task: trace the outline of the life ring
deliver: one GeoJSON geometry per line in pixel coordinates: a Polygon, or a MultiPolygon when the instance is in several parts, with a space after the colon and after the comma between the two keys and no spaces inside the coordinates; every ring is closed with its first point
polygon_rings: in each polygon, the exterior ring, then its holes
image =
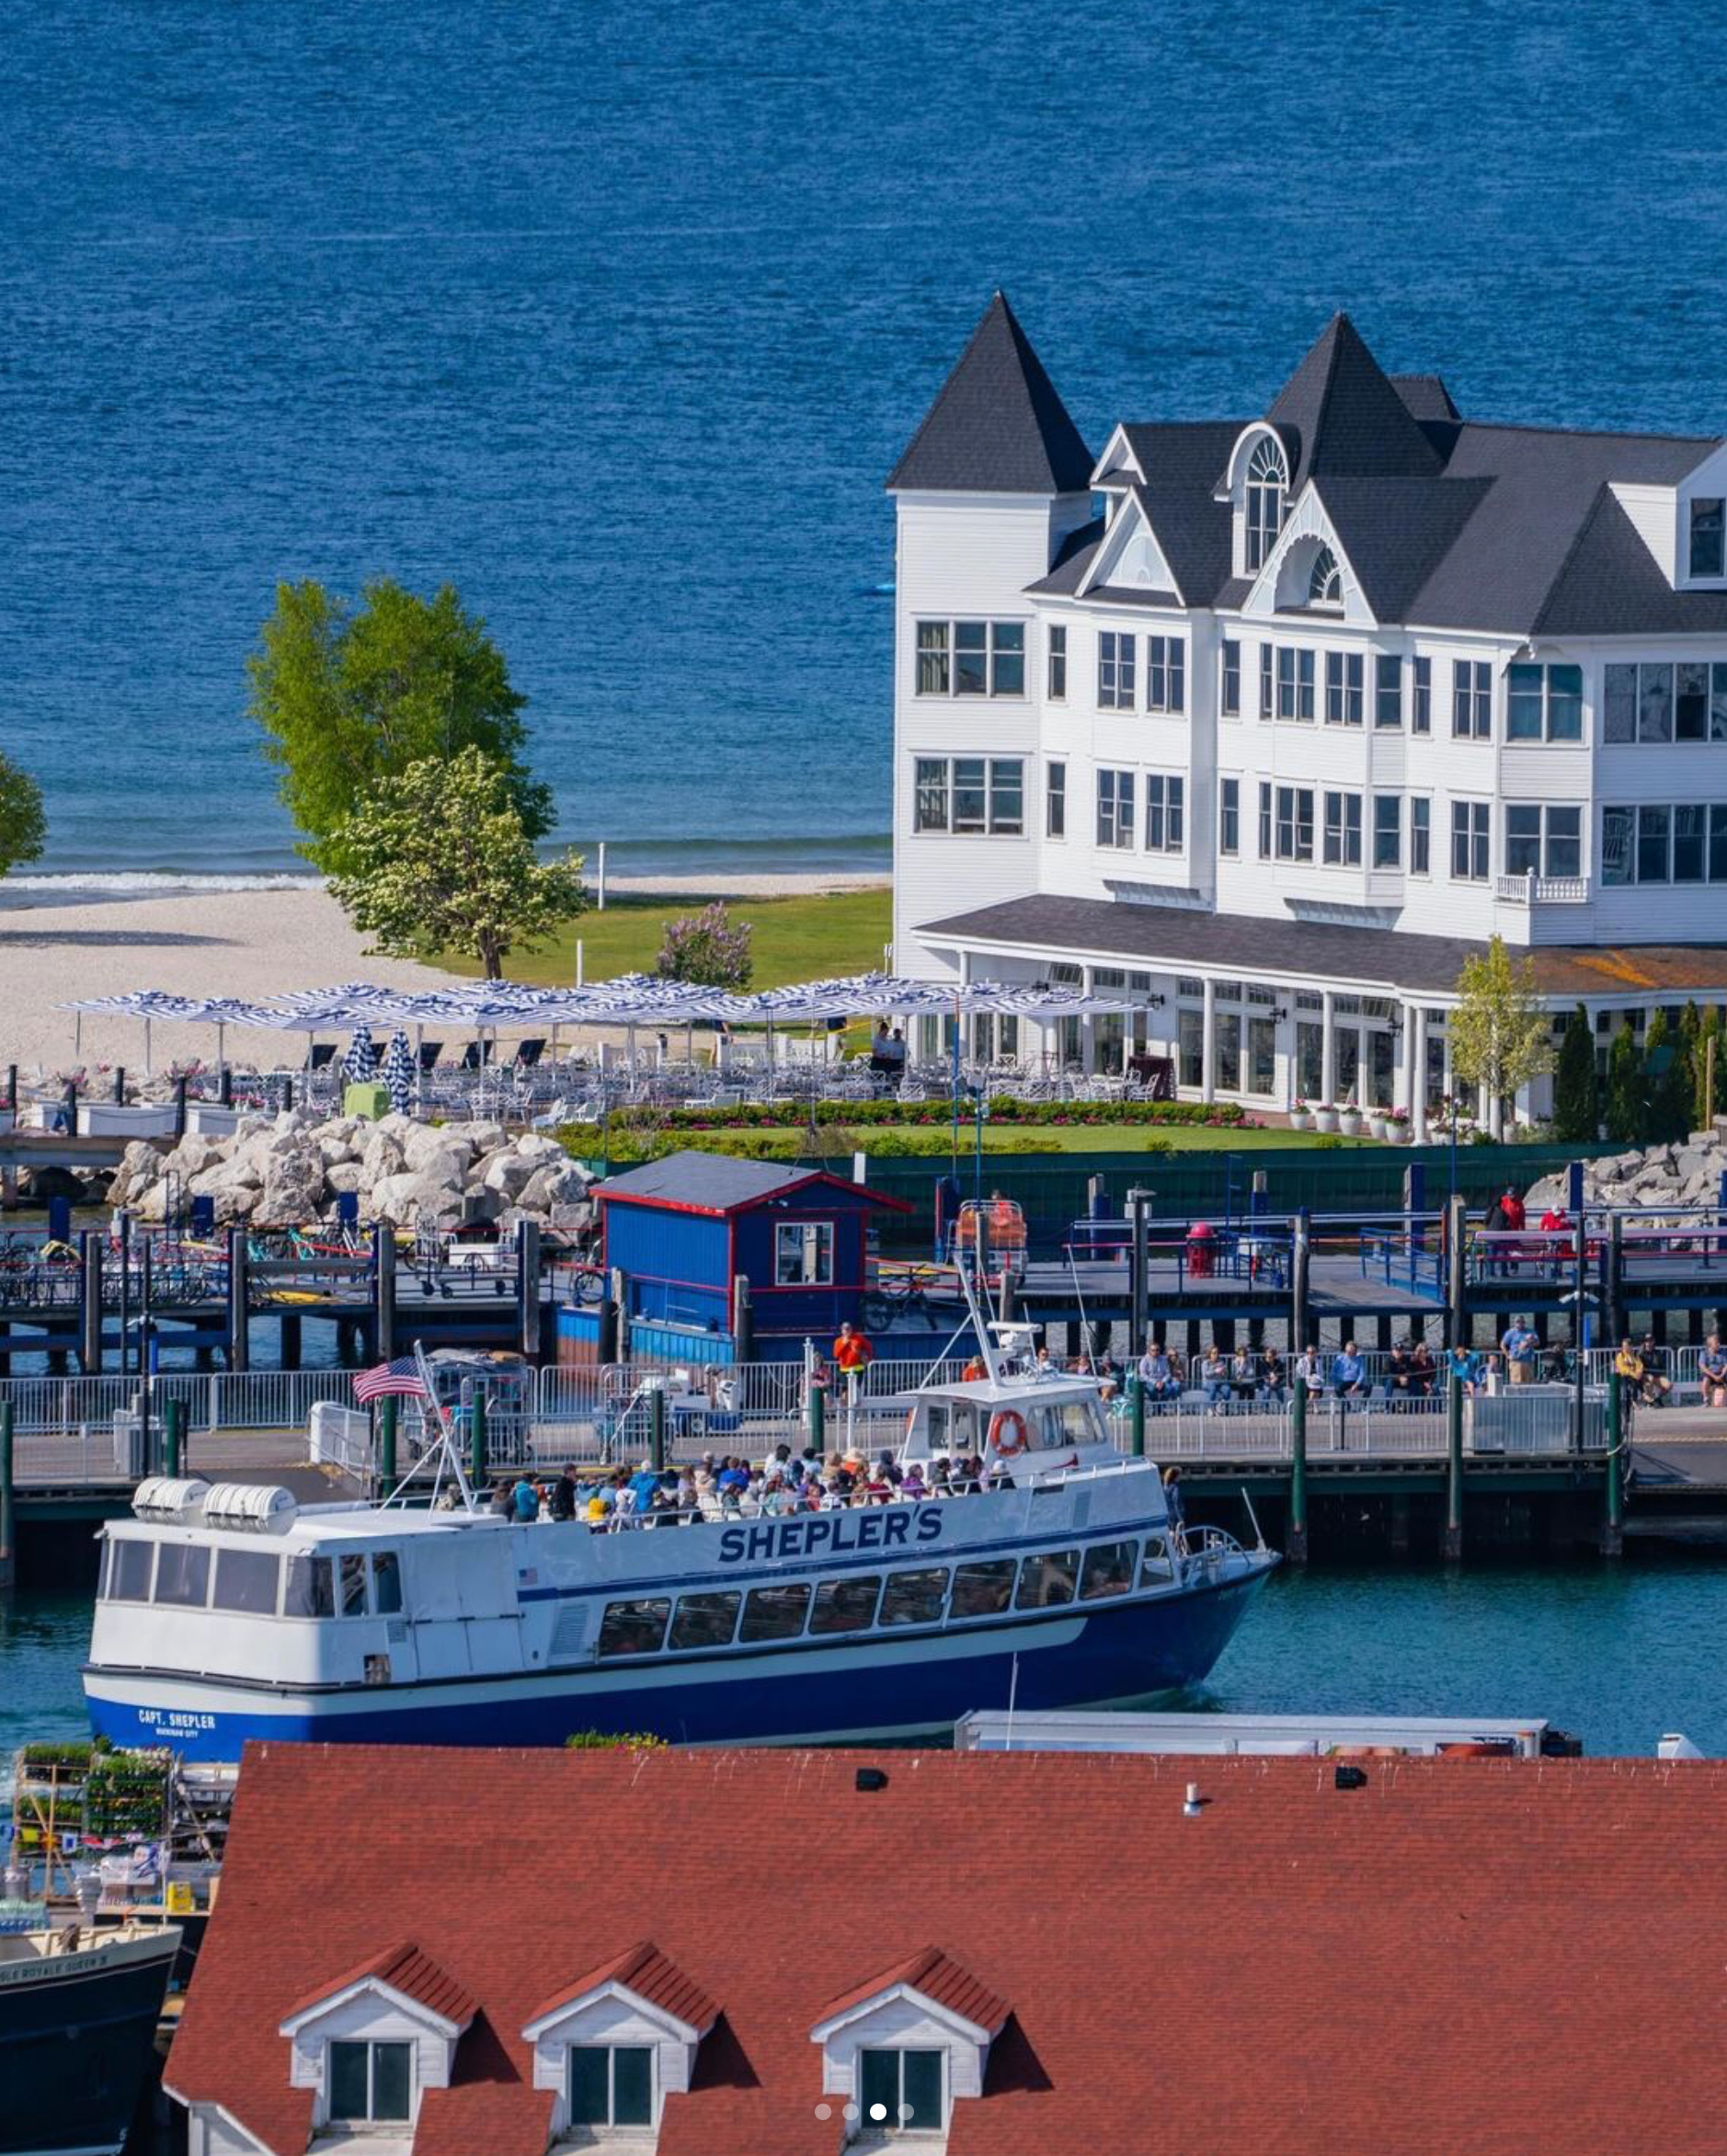
{"type": "Polygon", "coordinates": [[[1015,1458],[1025,1451],[1028,1436],[1025,1419],[1016,1409],[999,1410],[992,1417],[989,1428],[989,1439],[999,1458],[1006,1460],[1015,1458]],[[1008,1425],[1015,1434],[1009,1442],[1008,1425]]]}

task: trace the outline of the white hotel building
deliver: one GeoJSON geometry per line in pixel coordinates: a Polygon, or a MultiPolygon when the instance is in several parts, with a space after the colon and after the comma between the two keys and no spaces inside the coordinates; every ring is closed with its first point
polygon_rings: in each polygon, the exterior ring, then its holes
{"type": "MultiPolygon", "coordinates": [[[[1055,1049],[1098,1070],[1138,1051],[1173,1058],[1182,1095],[1282,1110],[1299,1097],[1404,1107],[1417,1130],[1450,1087],[1445,1022],[1462,963],[1494,934],[1530,950],[1556,1014],[1584,1003],[1602,1046],[1622,1015],[1727,999],[1727,441],[1535,428],[1464,420],[1437,376],[1386,376],[1345,316],[1332,322],[1262,417],[1117,425],[1099,457],[1088,451],[1006,302],[998,293],[888,482],[898,514],[895,717],[895,964],[911,975],[1079,982],[1131,1005],[1123,1016],[1069,1023],[1055,1049]]],[[[977,1019],[975,1053],[1036,1052],[1008,1020],[977,1019]]]]}

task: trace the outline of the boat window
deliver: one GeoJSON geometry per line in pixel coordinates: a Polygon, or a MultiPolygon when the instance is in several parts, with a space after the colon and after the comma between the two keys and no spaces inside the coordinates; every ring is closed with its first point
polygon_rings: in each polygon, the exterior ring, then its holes
{"type": "Polygon", "coordinates": [[[160,1546],[154,1596],[156,1603],[202,1609],[208,1600],[211,1551],[209,1545],[164,1542],[160,1546]]]}
{"type": "Polygon", "coordinates": [[[335,1611],[331,1560],[323,1556],[292,1554],[289,1556],[282,1613],[287,1616],[308,1618],[330,1617],[335,1611]]]}
{"type": "Polygon", "coordinates": [[[111,1600],[144,1602],[150,1600],[152,1575],[156,1545],[153,1539],[120,1539],[114,1542],[109,1595],[111,1600]]]}
{"type": "Polygon", "coordinates": [[[932,1623],[941,1621],[948,1583],[946,1567],[903,1571],[887,1576],[879,1622],[884,1626],[932,1623]]]}
{"type": "Polygon", "coordinates": [[[739,1637],[742,1642],[761,1642],[792,1637],[801,1633],[810,1597],[810,1586],[806,1582],[757,1588],[749,1594],[743,1615],[739,1637]]]}
{"type": "Polygon", "coordinates": [[[343,1554],[339,1558],[340,1614],[345,1617],[366,1614],[367,1605],[366,1582],[366,1559],[363,1554],[343,1554]]]}
{"type": "Polygon", "coordinates": [[[608,1603],[602,1622],[598,1650],[601,1658],[655,1654],[663,1646],[671,1605],[669,1598],[651,1598],[608,1603]]]}
{"type": "Polygon", "coordinates": [[[950,1417],[947,1403],[932,1400],[926,1404],[924,1425],[929,1454],[933,1458],[945,1454],[949,1449],[948,1432],[950,1417]]]}
{"type": "Polygon", "coordinates": [[[949,1614],[955,1619],[967,1619],[1000,1614],[1009,1610],[1017,1565],[1012,1558],[962,1565],[955,1571],[949,1614]]]}
{"type": "Polygon", "coordinates": [[[1173,1576],[1173,1568],[1166,1538],[1161,1535],[1151,1535],[1145,1542],[1141,1575],[1141,1586],[1148,1586],[1171,1579],[1173,1576]]]}
{"type": "Polygon", "coordinates": [[[1132,1541],[1094,1545],[1086,1550],[1079,1598],[1081,1601],[1107,1599],[1131,1592],[1134,1580],[1136,1550],[1132,1541]]]}
{"type": "Polygon", "coordinates": [[[400,1613],[403,1604],[399,1554],[392,1550],[373,1553],[372,1559],[374,1611],[380,1614],[400,1613]]]}
{"type": "Polygon", "coordinates": [[[1070,1400],[1046,1407],[1045,1444],[1050,1448],[1092,1443],[1097,1441],[1097,1432],[1093,1418],[1092,1403],[1087,1400],[1070,1400]]]}
{"type": "Polygon", "coordinates": [[[811,1634],[832,1634],[854,1633],[869,1629],[875,1623],[876,1604],[881,1584],[879,1577],[850,1577],[823,1581],[818,1586],[810,1624],[811,1634]]]}
{"type": "Polygon", "coordinates": [[[680,1599],[669,1642],[673,1649],[693,1649],[730,1646],[736,1628],[742,1595],[738,1592],[716,1592],[684,1596],[680,1599]]]}
{"type": "Polygon", "coordinates": [[[1050,1607],[1072,1601],[1081,1558],[1078,1549],[1045,1553],[1026,1558],[1022,1565],[1015,1606],[1021,1609],[1050,1607]]]}
{"type": "Polygon", "coordinates": [[[217,1553],[214,1607],[240,1612],[273,1615],[276,1610],[280,1564],[279,1555],[273,1551],[223,1548],[217,1553]]]}
{"type": "Polygon", "coordinates": [[[954,1404],[953,1414],[951,1451],[967,1455],[978,1450],[977,1414],[975,1405],[969,1401],[954,1404]]]}

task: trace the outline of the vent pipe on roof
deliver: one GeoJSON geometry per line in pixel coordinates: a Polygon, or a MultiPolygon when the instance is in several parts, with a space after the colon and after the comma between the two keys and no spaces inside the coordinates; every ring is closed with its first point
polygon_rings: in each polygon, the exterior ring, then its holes
{"type": "Polygon", "coordinates": [[[1334,1786],[1337,1790],[1344,1791],[1358,1789],[1367,1785],[1369,1777],[1365,1769],[1353,1765],[1338,1764],[1334,1772],[1334,1786]]]}
{"type": "Polygon", "coordinates": [[[888,1783],[887,1773],[879,1768],[864,1767],[857,1770],[855,1777],[855,1788],[860,1793],[875,1793],[885,1789],[888,1783]]]}
{"type": "Polygon", "coordinates": [[[1667,1733],[1659,1737],[1656,1757],[1662,1760],[1701,1760],[1706,1756],[1697,1744],[1682,1733],[1667,1733]]]}
{"type": "Polygon", "coordinates": [[[1199,1818],[1207,1800],[1203,1796],[1198,1783],[1190,1783],[1186,1786],[1183,1816],[1189,1818],[1199,1818]]]}

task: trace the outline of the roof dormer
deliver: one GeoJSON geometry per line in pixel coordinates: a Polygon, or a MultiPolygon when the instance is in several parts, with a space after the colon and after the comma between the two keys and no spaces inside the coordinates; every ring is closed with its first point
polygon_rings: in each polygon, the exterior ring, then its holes
{"type": "Polygon", "coordinates": [[[821,2047],[823,2093],[841,2098],[848,2139],[888,2139],[902,2134],[945,2138],[955,2101],[981,2096],[989,2047],[1008,2019],[1008,2005],[938,1948],[931,1946],[841,1997],[809,2033],[811,2041],[821,2047]]]}
{"type": "Polygon", "coordinates": [[[554,2092],[552,2135],[566,2144],[651,2149],[657,2138],[666,2094],[688,2092],[700,2043],[718,2017],[715,2004],[651,1942],[643,1942],[558,1992],[543,2003],[520,2033],[533,2049],[533,2087],[554,2092]]]}
{"type": "Polygon", "coordinates": [[[1654,557],[1668,583],[1676,590],[1718,591],[1727,588],[1727,442],[1721,442],[1675,485],[1614,482],[1609,489],[1654,557]]]}
{"type": "Polygon", "coordinates": [[[405,2144],[410,2139],[422,2096],[429,2090],[449,2088],[457,2044],[475,2015],[477,2003],[460,1984],[411,1942],[401,1944],[334,1978],[300,2001],[280,2023],[279,2034],[291,2039],[290,2084],[314,2092],[314,2132],[366,2131],[373,2146],[389,2140],[392,2127],[405,2144]]]}
{"type": "Polygon", "coordinates": [[[1274,548],[1288,506],[1291,468],[1289,448],[1273,425],[1256,421],[1242,430],[1230,457],[1222,491],[1231,504],[1233,575],[1252,578],[1259,573],[1274,548]]]}

